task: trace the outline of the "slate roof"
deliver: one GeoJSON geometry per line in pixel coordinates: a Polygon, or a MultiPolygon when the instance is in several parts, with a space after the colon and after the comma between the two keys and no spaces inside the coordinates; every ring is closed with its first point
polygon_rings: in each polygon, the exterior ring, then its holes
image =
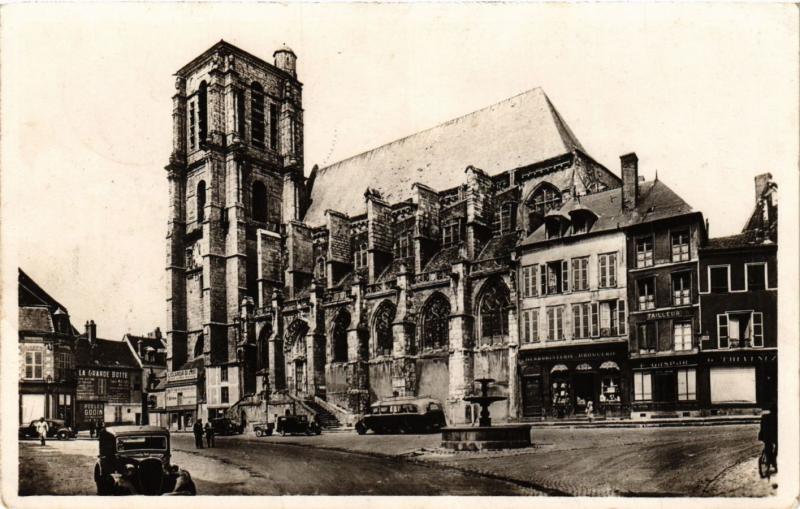
{"type": "MultiPolygon", "coordinates": [[[[622,187],[583,196],[577,199],[572,199],[564,203],[558,212],[570,217],[569,212],[579,208],[591,210],[597,217],[589,232],[590,234],[603,231],[609,231],[695,212],[692,207],[660,180],[639,183],[639,197],[637,205],[632,211],[622,211],[622,187]]],[[[524,239],[520,245],[524,246],[546,241],[546,225],[544,224],[524,239]]],[[[572,237],[568,234],[560,239],[572,237]]]]}
{"type": "Polygon", "coordinates": [[[51,333],[55,332],[49,308],[45,307],[35,307],[28,306],[19,308],[19,324],[18,328],[20,332],[32,332],[51,333]]]}
{"type": "Polygon", "coordinates": [[[76,365],[90,367],[92,366],[114,368],[134,368],[138,369],[139,365],[130,349],[125,341],[118,341],[96,338],[94,345],[88,345],[88,340],[85,336],[81,336],[81,347],[76,350],[76,365]]]}
{"type": "MultiPolygon", "coordinates": [[[[18,306],[21,308],[46,308],[50,314],[58,312],[59,308],[62,312],[67,313],[67,308],[57,301],[20,268],[18,268],[18,306]]],[[[32,316],[26,311],[26,315],[25,320],[34,320],[27,327],[32,326],[36,323],[43,328],[38,330],[45,332],[53,332],[52,315],[50,318],[50,328],[46,329],[41,317],[36,318],[32,316]]],[[[20,330],[22,330],[23,322],[23,312],[20,308],[20,330]]],[[[80,333],[70,324],[72,334],[77,336],[80,333]]]]}
{"type": "Polygon", "coordinates": [[[460,245],[453,245],[444,248],[436,252],[427,263],[421,273],[433,272],[450,266],[456,262],[461,258],[460,253],[460,245]]]}
{"type": "Polygon", "coordinates": [[[155,350],[155,358],[154,362],[149,362],[144,359],[140,359],[145,365],[157,365],[166,366],[166,344],[160,339],[154,337],[142,336],[138,336],[130,334],[125,334],[123,340],[129,343],[138,357],[138,344],[141,339],[144,349],[151,348],[155,350]]]}
{"type": "Polygon", "coordinates": [[[481,251],[477,258],[478,261],[494,259],[499,258],[508,257],[515,248],[517,240],[517,236],[516,232],[510,232],[490,239],[481,251]]]}
{"type": "Polygon", "coordinates": [[[350,215],[359,214],[365,211],[364,192],[367,187],[378,190],[386,201],[393,203],[412,198],[412,183],[419,182],[439,191],[451,188],[463,182],[465,167],[472,165],[493,175],[583,149],[580,143],[563,120],[541,88],[536,88],[493,105],[336,163],[317,171],[310,198],[311,202],[303,221],[315,227],[323,223],[325,210],[329,209],[350,215]]]}

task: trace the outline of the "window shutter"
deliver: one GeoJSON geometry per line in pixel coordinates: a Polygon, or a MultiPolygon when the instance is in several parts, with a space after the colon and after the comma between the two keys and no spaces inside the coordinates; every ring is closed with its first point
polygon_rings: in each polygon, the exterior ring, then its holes
{"type": "Polygon", "coordinates": [[[562,292],[569,292],[569,277],[570,273],[569,268],[569,260],[562,260],[561,266],[562,272],[562,292]]]}
{"type": "Polygon", "coordinates": [[[616,253],[608,255],[608,263],[607,261],[608,267],[607,269],[608,273],[608,283],[607,283],[609,287],[614,287],[617,285],[616,280],[616,253]]]}
{"type": "Polygon", "coordinates": [[[607,255],[599,255],[599,287],[603,288],[607,286],[607,255]]]}
{"type": "Polygon", "coordinates": [[[625,335],[627,332],[626,300],[619,299],[617,308],[618,314],[618,335],[625,335]]]}
{"type": "Polygon", "coordinates": [[[591,302],[591,333],[592,337],[599,337],[599,303],[595,302],[591,302]]]}
{"type": "Polygon", "coordinates": [[[718,343],[719,348],[728,348],[728,318],[726,314],[718,314],[717,317],[717,321],[718,343]]]}
{"type": "Polygon", "coordinates": [[[763,347],[763,313],[759,312],[754,312],[752,321],[753,325],[753,346],[759,347],[763,347]]]}
{"type": "Polygon", "coordinates": [[[522,336],[525,343],[530,342],[530,315],[529,311],[525,310],[522,314],[522,322],[523,330],[522,336]]]}
{"type": "Polygon", "coordinates": [[[572,307],[573,332],[573,338],[580,338],[581,336],[580,325],[581,327],[581,306],[578,304],[573,304],[572,307]]]}
{"type": "Polygon", "coordinates": [[[532,297],[536,297],[538,294],[538,275],[539,265],[534,265],[530,267],[531,294],[532,297]]]}

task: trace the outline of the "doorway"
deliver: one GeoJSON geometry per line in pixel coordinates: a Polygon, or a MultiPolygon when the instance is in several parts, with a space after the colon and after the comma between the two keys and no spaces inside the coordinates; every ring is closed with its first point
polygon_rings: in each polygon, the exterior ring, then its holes
{"type": "Polygon", "coordinates": [[[523,417],[529,417],[540,416],[542,411],[541,378],[538,376],[524,376],[522,382],[523,404],[523,417]]]}
{"type": "Polygon", "coordinates": [[[577,411],[584,411],[588,402],[590,401],[595,402],[594,379],[594,373],[575,373],[573,383],[574,381],[575,406],[577,411]]]}

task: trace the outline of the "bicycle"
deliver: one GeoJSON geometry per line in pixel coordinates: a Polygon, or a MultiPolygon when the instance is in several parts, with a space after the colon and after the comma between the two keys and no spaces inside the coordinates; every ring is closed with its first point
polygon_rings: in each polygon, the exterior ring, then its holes
{"type": "Polygon", "coordinates": [[[771,475],[777,473],[777,464],[775,452],[775,444],[769,443],[765,443],[764,448],[759,458],[758,469],[759,467],[759,474],[762,479],[769,479],[771,475]]]}

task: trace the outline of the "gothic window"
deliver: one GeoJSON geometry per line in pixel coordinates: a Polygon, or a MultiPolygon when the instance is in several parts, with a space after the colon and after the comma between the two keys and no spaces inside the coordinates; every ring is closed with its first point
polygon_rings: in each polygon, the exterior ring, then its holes
{"type": "Polygon", "coordinates": [[[204,212],[206,201],[206,185],[205,181],[201,180],[197,185],[196,194],[197,218],[198,223],[204,221],[204,212]]]}
{"type": "Polygon", "coordinates": [[[201,143],[207,141],[208,125],[207,102],[207,83],[203,80],[199,86],[198,95],[198,109],[199,139],[201,143]]]}
{"type": "Polygon", "coordinates": [[[510,232],[514,229],[515,203],[503,203],[495,214],[493,225],[493,230],[495,234],[502,234],[510,232]]]}
{"type": "Polygon", "coordinates": [[[278,110],[277,105],[271,104],[269,109],[270,115],[270,148],[273,150],[277,150],[278,138],[278,110]]]}
{"type": "Polygon", "coordinates": [[[264,184],[258,181],[253,184],[252,195],[252,216],[255,221],[263,222],[267,222],[267,192],[264,184]]]}
{"type": "Polygon", "coordinates": [[[404,233],[400,235],[395,243],[395,253],[397,258],[406,258],[412,256],[412,248],[411,235],[408,233],[404,233]]]}
{"type": "Polygon", "coordinates": [[[497,280],[486,283],[488,287],[484,290],[479,302],[479,308],[481,339],[482,343],[487,344],[492,344],[498,342],[503,342],[507,338],[509,325],[508,321],[509,299],[509,291],[505,284],[497,280]]]}
{"type": "Polygon", "coordinates": [[[260,148],[264,148],[265,126],[265,100],[262,86],[256,82],[251,83],[251,138],[253,145],[260,148]]]}
{"type": "Polygon", "coordinates": [[[189,105],[189,111],[188,115],[189,119],[189,148],[193,150],[196,148],[196,113],[195,102],[191,101],[189,105]]]}
{"type": "Polygon", "coordinates": [[[552,185],[544,182],[533,194],[529,202],[529,205],[533,212],[543,216],[549,211],[560,206],[562,202],[561,193],[552,185]]]}
{"type": "Polygon", "coordinates": [[[451,307],[448,300],[441,293],[436,293],[427,302],[422,312],[421,345],[423,351],[436,350],[446,347],[449,343],[449,319],[451,307]]]}
{"type": "Polygon", "coordinates": [[[194,356],[195,358],[200,357],[203,355],[204,345],[204,336],[203,334],[199,334],[196,340],[194,348],[194,356]]]}
{"type": "Polygon", "coordinates": [[[375,352],[377,356],[386,355],[391,355],[393,346],[392,323],[394,320],[396,312],[395,306],[386,300],[385,302],[380,305],[375,313],[374,324],[374,336],[376,343],[375,352]]]}
{"type": "Polygon", "coordinates": [[[332,330],[333,350],[333,362],[346,362],[348,358],[347,332],[350,325],[351,319],[350,313],[345,310],[342,310],[335,316],[332,330]]]}
{"type": "Polygon", "coordinates": [[[246,121],[245,114],[245,91],[242,89],[237,89],[235,94],[236,104],[236,118],[237,132],[242,139],[245,133],[245,125],[246,121]]]}
{"type": "Polygon", "coordinates": [[[356,247],[354,251],[354,268],[359,269],[368,266],[368,248],[366,240],[361,242],[357,243],[356,247]]]}
{"type": "Polygon", "coordinates": [[[442,246],[447,247],[461,242],[461,219],[456,219],[442,226],[442,246]]]}

